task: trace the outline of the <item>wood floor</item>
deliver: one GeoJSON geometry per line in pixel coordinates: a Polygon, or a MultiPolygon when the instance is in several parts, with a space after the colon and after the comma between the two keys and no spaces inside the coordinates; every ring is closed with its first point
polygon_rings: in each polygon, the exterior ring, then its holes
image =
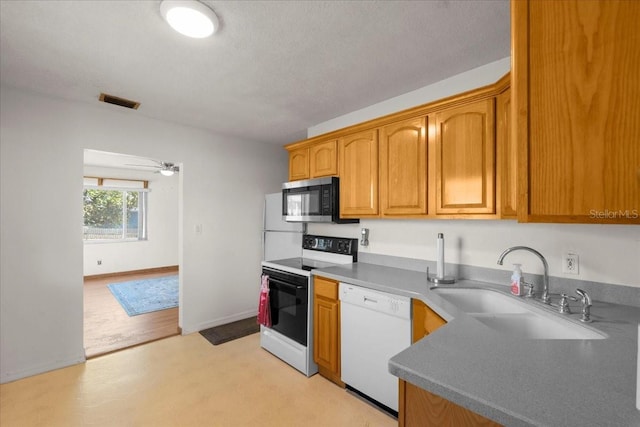
{"type": "Polygon", "coordinates": [[[107,287],[108,283],[113,283],[151,278],[177,274],[177,270],[170,272],[143,273],[97,278],[89,278],[84,281],[84,343],[85,353],[88,358],[178,334],[178,308],[170,309],[129,317],[107,287]]]}
{"type": "Polygon", "coordinates": [[[389,427],[397,425],[397,421],[318,375],[308,378],[259,347],[259,334],[255,334],[214,347],[198,333],[185,336],[176,336],[91,359],[85,363],[0,385],[0,423],[1,427],[150,426],[208,426],[304,426],[315,427],[336,426],[389,427]]]}

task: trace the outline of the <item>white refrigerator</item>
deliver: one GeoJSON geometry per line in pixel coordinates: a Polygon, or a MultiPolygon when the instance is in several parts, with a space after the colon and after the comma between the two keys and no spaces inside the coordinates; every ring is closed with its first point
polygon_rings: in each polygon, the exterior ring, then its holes
{"type": "Polygon", "coordinates": [[[303,223],[291,223],[287,222],[282,219],[282,192],[265,195],[264,211],[263,216],[263,260],[267,261],[298,257],[302,257],[302,247],[303,223]]]}

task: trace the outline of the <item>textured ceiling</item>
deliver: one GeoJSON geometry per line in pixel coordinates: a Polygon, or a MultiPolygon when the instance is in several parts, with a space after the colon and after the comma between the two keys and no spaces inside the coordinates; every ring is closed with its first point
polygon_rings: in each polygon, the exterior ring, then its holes
{"type": "Polygon", "coordinates": [[[163,20],[159,11],[159,1],[58,1],[1,1],[0,6],[0,76],[2,84],[93,104],[101,91],[141,102],[140,110],[127,112],[207,129],[246,139],[282,144],[305,138],[307,127],[418,88],[509,55],[509,3],[505,0],[481,1],[205,1],[220,17],[221,27],[213,37],[206,39],[189,39],[173,31],[163,20]]]}

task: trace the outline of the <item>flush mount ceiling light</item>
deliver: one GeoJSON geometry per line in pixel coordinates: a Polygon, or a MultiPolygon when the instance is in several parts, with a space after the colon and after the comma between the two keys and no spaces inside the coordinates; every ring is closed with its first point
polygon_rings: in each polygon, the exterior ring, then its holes
{"type": "Polygon", "coordinates": [[[207,5],[195,0],[163,0],[160,5],[160,10],[163,17],[172,28],[178,32],[186,36],[196,38],[204,38],[213,34],[217,29],[219,25],[218,19],[214,12],[207,5]]]}

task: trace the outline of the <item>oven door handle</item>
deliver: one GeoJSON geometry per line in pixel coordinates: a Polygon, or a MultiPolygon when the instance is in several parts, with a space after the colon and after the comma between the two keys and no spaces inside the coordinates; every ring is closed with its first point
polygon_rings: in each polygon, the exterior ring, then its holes
{"type": "Polygon", "coordinates": [[[269,277],[269,282],[273,282],[279,285],[281,285],[288,288],[297,290],[305,288],[303,287],[305,286],[294,285],[269,277]]]}

